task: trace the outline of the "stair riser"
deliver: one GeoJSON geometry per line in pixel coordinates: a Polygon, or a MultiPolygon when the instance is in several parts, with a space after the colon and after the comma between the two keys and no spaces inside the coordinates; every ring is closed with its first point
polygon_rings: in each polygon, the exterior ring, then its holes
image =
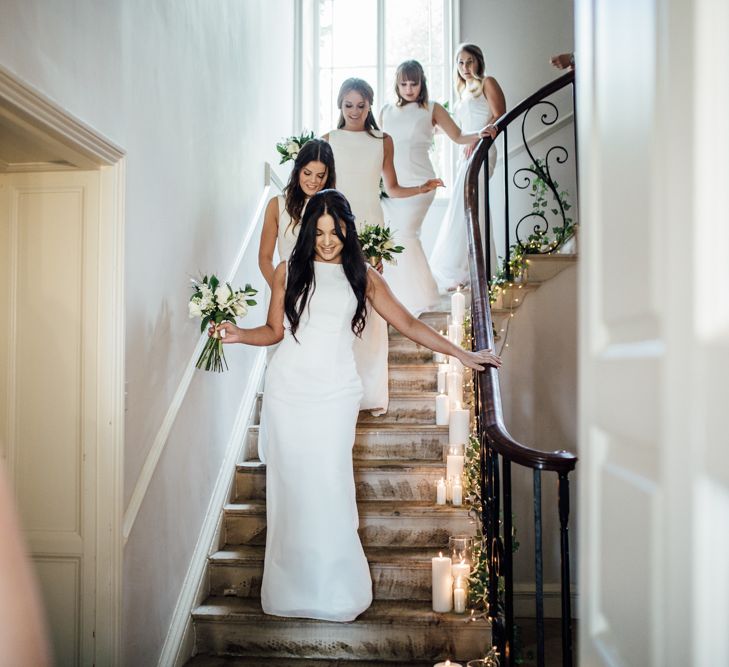
{"type": "MultiPolygon", "coordinates": [[[[445,464],[442,469],[422,471],[412,470],[387,470],[355,469],[355,476],[357,499],[361,501],[387,500],[398,501],[410,500],[435,502],[437,481],[445,476],[445,464]]],[[[266,488],[265,469],[253,471],[238,471],[236,475],[236,492],[237,500],[264,500],[266,488]]]]}
{"type": "MultiPolygon", "coordinates": [[[[372,459],[387,460],[442,460],[443,446],[448,443],[448,432],[447,427],[441,430],[409,432],[405,431],[373,430],[361,431],[356,434],[353,455],[354,460],[368,460],[372,459]]],[[[258,449],[258,430],[250,430],[248,434],[247,452],[252,459],[259,458],[258,449]]]]}
{"type": "MultiPolygon", "coordinates": [[[[474,528],[465,511],[457,515],[441,513],[434,513],[430,515],[404,516],[360,516],[359,534],[363,545],[367,547],[391,546],[406,547],[432,547],[437,550],[447,548],[449,535],[472,533],[474,528]]],[[[264,545],[266,534],[266,514],[244,515],[226,512],[225,521],[225,543],[232,545],[264,545]]]]}
{"type": "Polygon", "coordinates": [[[484,654],[490,641],[490,634],[479,624],[462,623],[445,626],[438,623],[422,626],[412,626],[358,622],[353,624],[285,621],[275,623],[235,622],[222,622],[212,623],[197,619],[196,626],[197,651],[222,655],[238,655],[276,657],[325,658],[346,660],[361,659],[374,659],[389,662],[429,659],[433,661],[447,657],[465,660],[484,654]]]}
{"type": "MultiPolygon", "coordinates": [[[[414,369],[410,370],[407,365],[391,366],[389,372],[389,385],[391,394],[402,393],[433,392],[437,391],[437,365],[428,365],[408,364],[414,369]]],[[[468,386],[470,379],[470,369],[464,369],[464,380],[468,386]]]]}
{"type": "MultiPolygon", "coordinates": [[[[385,600],[418,600],[427,601],[431,600],[432,575],[430,563],[420,564],[406,563],[400,566],[379,564],[375,563],[370,565],[370,569],[374,587],[374,598],[385,600]]],[[[251,598],[259,598],[263,569],[263,562],[256,563],[230,564],[214,564],[210,566],[210,594],[215,595],[230,595],[238,597],[251,598]]]]}
{"type": "Polygon", "coordinates": [[[392,364],[417,364],[419,365],[432,364],[434,373],[437,367],[433,360],[433,352],[425,348],[411,348],[407,347],[403,348],[395,347],[391,346],[388,355],[388,361],[392,364]]]}
{"type": "Polygon", "coordinates": [[[376,417],[366,411],[360,412],[358,424],[391,424],[395,423],[404,424],[435,424],[435,396],[429,396],[406,398],[395,395],[390,397],[387,414],[376,417]]]}

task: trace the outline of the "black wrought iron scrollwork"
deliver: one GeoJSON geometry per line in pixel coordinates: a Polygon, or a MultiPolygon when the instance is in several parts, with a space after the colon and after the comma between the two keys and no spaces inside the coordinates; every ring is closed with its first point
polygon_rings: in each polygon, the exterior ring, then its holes
{"type": "Polygon", "coordinates": [[[527,120],[533,110],[545,105],[548,109],[542,112],[539,119],[543,126],[553,126],[560,118],[559,108],[550,100],[539,100],[523,113],[521,125],[521,134],[524,147],[532,166],[518,168],[514,173],[512,179],[514,186],[521,190],[532,189],[541,182],[555,204],[549,209],[546,200],[539,199],[540,207],[525,214],[517,222],[514,228],[516,243],[523,252],[531,254],[547,254],[552,252],[566,240],[571,220],[567,217],[564,202],[556,182],[552,177],[550,161],[554,155],[555,164],[564,165],[569,159],[569,151],[563,145],[555,145],[549,148],[542,159],[536,156],[526,137],[527,120]],[[554,240],[548,241],[550,229],[555,231],[554,240]],[[532,221],[531,229],[525,232],[524,225],[529,226],[528,221],[532,221]]]}

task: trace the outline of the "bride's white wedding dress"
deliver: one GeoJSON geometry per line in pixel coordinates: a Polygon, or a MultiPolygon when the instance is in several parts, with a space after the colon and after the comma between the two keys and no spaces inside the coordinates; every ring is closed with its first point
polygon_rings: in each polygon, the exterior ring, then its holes
{"type": "Polygon", "coordinates": [[[295,340],[288,329],[267,370],[261,423],[266,432],[260,457],[266,464],[267,536],[261,598],[264,612],[275,615],[350,622],[368,608],[372,600],[372,585],[367,561],[357,532],[358,520],[352,460],[352,453],[362,389],[353,354],[354,335],[351,330],[351,319],[356,307],[356,299],[341,265],[314,261],[316,288],[302,316],[295,340]]]}
{"type": "MultiPolygon", "coordinates": [[[[429,258],[430,267],[440,290],[445,291],[469,282],[468,242],[464,202],[464,188],[468,161],[461,154],[456,177],[451,192],[451,198],[429,258]]],[[[464,133],[477,132],[493,120],[488,102],[483,93],[475,97],[465,88],[455,111],[456,120],[464,133]]],[[[479,218],[482,222],[482,233],[485,219],[484,194],[481,177],[479,180],[479,218]]],[[[488,173],[490,178],[493,173],[497,158],[496,149],[492,144],[488,157],[488,173]]],[[[496,272],[496,256],[492,230],[491,237],[491,260],[492,272],[496,272]]]]}
{"type": "MultiPolygon", "coordinates": [[[[373,131],[374,137],[364,131],[349,131],[341,129],[330,131],[328,140],[332,148],[336,165],[337,189],[345,195],[355,217],[356,228],[359,233],[365,224],[385,225],[379,197],[379,185],[384,157],[384,145],[381,132],[373,131]]],[[[354,348],[357,366],[363,385],[362,410],[371,410],[375,415],[386,412],[389,400],[388,377],[388,362],[389,342],[387,324],[383,318],[368,305],[367,322],[361,338],[356,338],[354,348]]]]}

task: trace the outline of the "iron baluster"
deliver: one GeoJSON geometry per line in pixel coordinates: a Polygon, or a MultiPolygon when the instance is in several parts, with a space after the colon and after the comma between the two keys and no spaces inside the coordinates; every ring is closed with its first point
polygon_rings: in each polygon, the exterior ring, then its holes
{"type": "Polygon", "coordinates": [[[562,645],[563,667],[572,667],[572,628],[571,613],[569,537],[569,529],[568,524],[570,508],[569,489],[569,481],[567,473],[559,473],[559,509],[560,531],[561,585],[561,605],[562,645]]]}
{"type": "Polygon", "coordinates": [[[503,667],[512,667],[513,663],[514,631],[513,586],[513,544],[512,533],[513,529],[512,518],[511,461],[502,456],[503,494],[503,517],[504,552],[503,569],[505,598],[504,603],[504,612],[506,628],[506,638],[503,655],[503,667]]]}
{"type": "Polygon", "coordinates": [[[510,223],[509,200],[509,190],[508,147],[508,129],[505,127],[502,132],[503,136],[503,158],[504,180],[504,194],[505,236],[504,241],[505,255],[505,260],[507,271],[507,275],[509,279],[514,278],[511,274],[510,259],[510,223]]]}
{"type": "Polygon", "coordinates": [[[537,469],[533,470],[534,484],[534,510],[535,532],[535,558],[536,602],[537,646],[537,663],[538,667],[544,667],[544,615],[543,592],[543,563],[542,538],[541,493],[541,470],[537,469]]]}
{"type": "MultiPolygon", "coordinates": [[[[493,275],[497,267],[491,267],[491,253],[490,249],[492,236],[491,229],[492,222],[490,212],[490,208],[489,204],[490,200],[488,162],[488,158],[483,166],[482,175],[484,182],[484,198],[483,205],[484,209],[485,225],[483,244],[480,249],[485,248],[486,275],[489,277],[493,275]]],[[[479,208],[481,203],[479,201],[479,208]]]]}

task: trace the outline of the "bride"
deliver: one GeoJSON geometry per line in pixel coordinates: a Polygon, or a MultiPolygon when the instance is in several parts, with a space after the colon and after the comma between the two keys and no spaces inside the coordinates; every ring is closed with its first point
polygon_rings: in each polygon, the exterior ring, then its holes
{"type": "Polygon", "coordinates": [[[411,315],[393,296],[384,279],[364,261],[349,203],[339,191],[328,189],[311,196],[303,217],[297,241],[289,262],[281,262],[275,271],[267,324],[246,330],[226,321],[217,327],[224,342],[263,346],[282,342],[268,367],[262,411],[269,432],[260,458],[266,462],[267,514],[267,537],[261,597],[264,612],[278,616],[301,617],[343,622],[352,620],[369,607],[372,599],[372,588],[368,565],[357,533],[358,519],[352,461],[356,422],[363,390],[353,355],[353,342],[365,328],[368,305],[407,337],[430,349],[457,357],[468,367],[482,371],[486,364],[499,367],[500,359],[490,351],[471,352],[460,348],[411,315]]]}

